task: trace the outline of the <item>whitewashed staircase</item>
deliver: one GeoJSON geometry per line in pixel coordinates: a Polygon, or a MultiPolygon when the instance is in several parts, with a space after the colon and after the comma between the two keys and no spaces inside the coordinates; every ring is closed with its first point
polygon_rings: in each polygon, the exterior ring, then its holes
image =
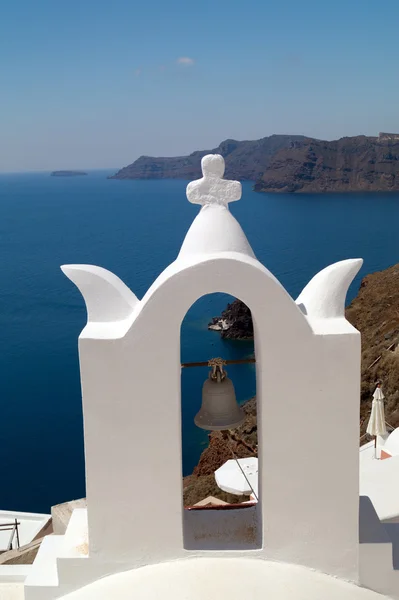
{"type": "MultiPolygon", "coordinates": [[[[25,581],[25,600],[52,600],[60,598],[84,585],[90,581],[90,575],[85,567],[88,566],[87,555],[82,550],[82,532],[87,532],[87,509],[75,509],[72,514],[65,535],[52,535],[45,537],[30,571],[25,581]],[[70,575],[72,569],[74,576],[70,575]]],[[[93,580],[97,577],[93,574],[93,580]]]]}

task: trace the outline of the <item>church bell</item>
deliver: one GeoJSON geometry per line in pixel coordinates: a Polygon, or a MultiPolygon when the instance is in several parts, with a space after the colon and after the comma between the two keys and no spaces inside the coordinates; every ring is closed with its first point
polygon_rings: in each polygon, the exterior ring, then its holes
{"type": "Polygon", "coordinates": [[[245,414],[237,403],[233,383],[227,376],[227,372],[223,370],[223,362],[219,359],[215,359],[209,363],[212,368],[207,379],[204,383],[202,393],[202,403],[201,408],[195,417],[194,422],[200,428],[207,430],[224,430],[233,429],[242,424],[245,418],[245,414]]]}

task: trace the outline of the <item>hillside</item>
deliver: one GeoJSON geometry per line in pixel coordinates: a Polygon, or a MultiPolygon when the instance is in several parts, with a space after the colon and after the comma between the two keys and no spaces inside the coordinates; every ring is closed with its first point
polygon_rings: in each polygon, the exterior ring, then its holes
{"type": "Polygon", "coordinates": [[[225,140],[216,148],[194,152],[188,156],[160,158],[142,156],[110,178],[117,179],[151,179],[178,178],[190,180],[201,177],[200,162],[202,157],[209,153],[218,153],[224,156],[226,163],[226,178],[255,181],[254,191],[274,193],[314,193],[339,192],[399,191],[399,136],[392,134],[380,134],[379,138],[362,136],[347,137],[334,141],[324,141],[302,136],[274,135],[254,141],[225,140]]]}
{"type": "Polygon", "coordinates": [[[362,333],[361,401],[360,417],[361,421],[361,434],[365,433],[368,417],[370,413],[372,396],[377,380],[381,381],[383,391],[386,397],[385,409],[387,422],[394,427],[399,427],[399,351],[398,347],[399,339],[399,263],[388,269],[366,276],[362,281],[358,295],[346,310],[347,319],[362,333]]]}

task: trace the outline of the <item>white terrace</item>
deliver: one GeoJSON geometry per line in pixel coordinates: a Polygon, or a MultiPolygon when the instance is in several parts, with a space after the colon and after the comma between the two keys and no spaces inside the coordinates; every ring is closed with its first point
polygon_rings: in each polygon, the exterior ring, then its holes
{"type": "MultiPolygon", "coordinates": [[[[241,197],[241,183],[223,180],[224,159],[211,154],[202,159],[203,178],[187,185],[187,197],[202,207],[189,230],[176,260],[161,274],[141,300],[113,273],[91,265],[68,265],[61,268],[79,288],[87,304],[88,321],[79,339],[86,463],[87,509],[75,509],[65,535],[46,536],[21,590],[26,600],[153,599],[219,599],[378,600],[380,593],[399,599],[399,574],[393,563],[397,548],[396,524],[382,525],[368,499],[362,497],[359,507],[359,453],[360,335],[344,318],[346,292],[362,261],[358,258],[331,265],[313,278],[295,302],[274,276],[257,260],[242,229],[229,210],[228,203],[241,197]],[[182,501],[180,387],[180,327],[187,310],[202,295],[221,291],[240,298],[250,307],[254,319],[257,387],[259,451],[259,503],[227,510],[183,510],[182,501]],[[147,445],[147,427],[150,423],[155,444],[147,445]],[[325,437],[337,436],[340,444],[324,444],[325,437]],[[283,445],[279,423],[286,423],[283,445]]],[[[3,593],[2,600],[14,597],[3,593]]]]}

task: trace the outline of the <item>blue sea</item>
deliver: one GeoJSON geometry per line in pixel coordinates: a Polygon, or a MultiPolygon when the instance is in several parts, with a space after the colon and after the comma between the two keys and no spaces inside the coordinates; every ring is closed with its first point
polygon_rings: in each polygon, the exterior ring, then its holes
{"type": "MultiPolygon", "coordinates": [[[[35,511],[49,511],[49,506],[85,495],[82,414],[77,345],[78,336],[86,321],[84,302],[77,289],[61,272],[60,265],[67,263],[89,263],[102,266],[114,272],[141,298],[157,276],[175,259],[187,230],[199,209],[185,199],[186,182],[179,180],[153,181],[127,181],[107,180],[106,176],[115,171],[96,171],[85,177],[69,178],[50,177],[49,173],[0,175],[0,239],[1,261],[0,316],[1,347],[0,356],[1,407],[0,444],[2,458],[0,496],[0,509],[35,511]]],[[[361,277],[370,272],[383,269],[399,261],[398,225],[399,219],[399,195],[378,194],[328,195],[269,195],[253,193],[251,183],[243,183],[243,199],[231,205],[231,211],[239,219],[257,256],[279,279],[294,298],[314,274],[332,262],[351,257],[363,257],[366,263],[350,290],[349,301],[356,294],[361,277]]],[[[219,294],[203,297],[188,312],[182,327],[182,362],[202,361],[218,355],[227,359],[249,357],[253,351],[252,342],[222,341],[218,333],[206,330],[208,322],[225,308],[228,297],[219,294]]],[[[193,425],[193,418],[200,406],[202,384],[208,369],[199,368],[182,370],[183,474],[190,474],[208,440],[207,434],[193,425]]],[[[236,365],[229,368],[240,403],[251,397],[256,391],[253,365],[236,365]]],[[[148,444],[156,443],[148,425],[148,444]]]]}

